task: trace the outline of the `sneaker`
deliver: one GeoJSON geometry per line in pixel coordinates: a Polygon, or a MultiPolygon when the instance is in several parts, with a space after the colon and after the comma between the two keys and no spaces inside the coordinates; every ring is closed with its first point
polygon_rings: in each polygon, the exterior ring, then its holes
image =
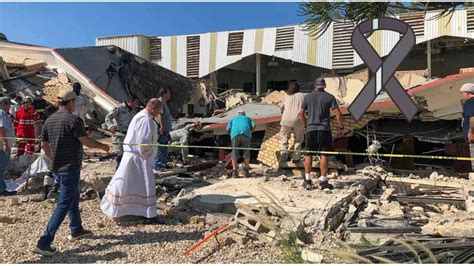
{"type": "Polygon", "coordinates": [[[36,246],[32,251],[33,253],[38,254],[44,256],[52,256],[56,254],[57,252],[56,248],[55,248],[51,246],[46,247],[42,247],[36,246]]]}
{"type": "Polygon", "coordinates": [[[311,180],[309,180],[305,179],[303,185],[303,187],[307,190],[311,190],[312,188],[312,184],[311,180]]]}
{"type": "Polygon", "coordinates": [[[68,240],[73,241],[80,239],[87,236],[91,236],[92,234],[92,232],[88,230],[83,229],[81,232],[77,233],[72,233],[68,236],[68,240]]]}
{"type": "Polygon", "coordinates": [[[324,190],[324,189],[328,189],[330,190],[334,189],[334,186],[329,183],[328,181],[323,181],[325,182],[320,182],[319,185],[319,189],[324,190]]]}
{"type": "Polygon", "coordinates": [[[237,170],[233,170],[232,173],[232,178],[238,178],[239,176],[238,175],[238,171],[237,170]]]}

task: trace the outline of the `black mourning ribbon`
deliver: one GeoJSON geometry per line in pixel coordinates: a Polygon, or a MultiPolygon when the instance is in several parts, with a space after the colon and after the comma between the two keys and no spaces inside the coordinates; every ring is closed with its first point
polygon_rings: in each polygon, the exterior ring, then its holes
{"type": "Polygon", "coordinates": [[[410,51],[415,44],[415,36],[408,24],[400,20],[392,18],[378,18],[380,19],[367,20],[359,24],[352,33],[352,44],[355,50],[368,67],[374,74],[372,77],[348,108],[355,120],[359,120],[375,99],[380,92],[384,89],[405,117],[408,122],[411,122],[418,110],[416,105],[398,81],[393,75],[400,64],[410,51]],[[377,30],[390,30],[403,34],[384,61],[376,52],[364,35],[377,30]]]}

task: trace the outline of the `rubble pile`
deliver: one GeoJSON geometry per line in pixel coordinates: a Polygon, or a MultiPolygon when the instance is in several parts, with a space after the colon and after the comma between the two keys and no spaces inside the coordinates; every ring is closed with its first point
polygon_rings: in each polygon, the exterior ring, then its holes
{"type": "Polygon", "coordinates": [[[35,59],[5,54],[0,53],[0,77],[4,80],[8,80],[8,79],[29,74],[34,73],[45,68],[46,63],[35,59]]]}
{"type": "Polygon", "coordinates": [[[456,209],[451,206],[447,211],[446,208],[443,215],[435,215],[431,216],[429,222],[422,227],[422,233],[429,235],[437,235],[445,237],[453,237],[474,238],[474,213],[472,212],[469,213],[460,211],[456,209]]]}
{"type": "Polygon", "coordinates": [[[229,95],[225,98],[225,102],[226,110],[229,110],[239,106],[253,101],[251,96],[249,94],[242,92],[237,92],[229,95]]]}
{"type": "Polygon", "coordinates": [[[287,95],[287,93],[286,92],[282,90],[283,91],[274,91],[264,97],[261,102],[267,104],[281,105],[282,104],[284,99],[287,95]]]}
{"type": "Polygon", "coordinates": [[[44,84],[44,86],[43,91],[45,95],[43,96],[46,101],[55,106],[59,105],[58,104],[58,100],[57,95],[58,95],[60,91],[64,90],[71,89],[72,85],[66,73],[63,73],[52,79],[44,84]]]}

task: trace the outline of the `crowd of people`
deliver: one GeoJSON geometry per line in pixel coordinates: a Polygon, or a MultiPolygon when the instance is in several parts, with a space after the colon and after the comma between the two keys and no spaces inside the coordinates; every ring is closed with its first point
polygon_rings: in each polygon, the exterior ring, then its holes
{"type": "MultiPolygon", "coordinates": [[[[51,171],[59,187],[57,203],[49,221],[33,252],[46,256],[54,255],[57,251],[52,245],[56,232],[66,216],[69,216],[70,234],[67,238],[72,241],[93,233],[83,227],[79,208],[80,194],[79,186],[83,152],[83,146],[101,149],[109,153],[110,147],[89,137],[87,132],[83,114],[94,111],[87,103],[88,99],[80,93],[80,84],[75,83],[72,90],[62,91],[58,96],[58,111],[50,115],[40,93],[35,101],[29,97],[21,98],[21,106],[18,105],[20,98],[0,97],[0,137],[3,145],[0,145],[0,189],[1,195],[7,196],[15,193],[6,190],[3,176],[15,138],[27,138],[26,142],[19,139],[17,143],[19,153],[33,152],[34,142],[27,142],[37,136],[41,138],[41,148],[46,156],[52,163],[51,171]],[[45,120],[39,135],[34,123],[39,120],[45,120]]],[[[138,96],[131,96],[106,115],[104,127],[113,133],[113,151],[117,156],[117,168],[101,199],[100,208],[105,215],[114,218],[129,216],[139,217],[145,223],[160,223],[156,210],[156,192],[154,172],[168,168],[168,148],[156,144],[168,144],[175,140],[186,146],[188,140],[187,133],[192,128],[201,126],[199,122],[195,122],[177,131],[172,131],[171,116],[167,103],[171,98],[171,91],[167,89],[160,89],[159,98],[150,99],[143,110],[138,110],[140,103],[138,96]]],[[[311,178],[313,155],[319,155],[321,173],[318,184],[319,189],[333,189],[327,178],[328,162],[327,155],[316,152],[332,151],[333,142],[331,132],[330,116],[333,111],[337,119],[339,134],[343,135],[345,131],[342,113],[334,96],[325,91],[326,84],[324,78],[317,78],[314,83],[314,91],[304,94],[300,92],[298,83],[294,82],[290,83],[287,94],[281,106],[281,147],[280,160],[285,161],[290,157],[294,164],[301,160],[301,152],[304,142],[304,168],[303,187],[308,190],[314,188],[311,178]],[[292,132],[294,136],[294,144],[292,148],[287,147],[292,132]]],[[[229,121],[226,129],[231,138],[232,152],[232,177],[238,177],[238,159],[244,159],[244,176],[248,176],[252,138],[252,134],[256,127],[255,123],[243,110],[239,110],[236,116],[229,121]]],[[[474,84],[466,84],[461,87],[462,97],[465,101],[464,106],[463,128],[467,142],[474,142],[473,102],[474,84]]],[[[183,150],[183,158],[187,157],[187,151],[183,150]]]]}

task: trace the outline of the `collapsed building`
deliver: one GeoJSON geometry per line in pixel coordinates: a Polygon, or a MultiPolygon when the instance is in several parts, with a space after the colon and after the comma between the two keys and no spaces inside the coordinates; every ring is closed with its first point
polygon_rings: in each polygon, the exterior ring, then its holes
{"type": "MultiPolygon", "coordinates": [[[[278,141],[279,122],[279,109],[262,108],[256,114],[253,109],[259,109],[256,98],[273,92],[286,89],[290,81],[298,81],[305,92],[311,91],[314,78],[320,76],[326,77],[327,91],[335,95],[345,115],[346,125],[351,131],[347,137],[336,141],[336,147],[342,151],[364,152],[374,139],[382,143],[381,152],[410,154],[421,153],[439,155],[468,156],[467,148],[463,146],[460,132],[461,106],[458,90],[461,84],[474,81],[472,57],[474,47],[473,8],[455,10],[452,16],[433,19],[440,11],[399,14],[395,17],[408,23],[415,32],[416,44],[397,70],[395,76],[411,96],[420,110],[413,123],[406,123],[401,113],[385,92],[381,93],[360,121],[354,121],[346,109],[368,81],[370,75],[362,60],[350,43],[353,24],[336,20],[317,40],[303,30],[303,25],[297,25],[173,36],[158,36],[128,35],[96,38],[96,46],[115,44],[149,61],[206,85],[207,89],[198,90],[191,101],[182,108],[190,116],[209,116],[209,103],[219,99],[220,108],[243,104],[257,121],[258,139],[255,146],[275,146],[278,141]]],[[[382,58],[389,53],[400,37],[397,32],[380,32],[376,31],[367,39],[382,58]]],[[[398,168],[409,169],[437,164],[437,161],[419,161],[395,158],[388,163],[398,168]]],[[[223,135],[223,117],[204,118],[202,123],[210,125],[207,129],[217,135],[223,135]]],[[[466,172],[469,168],[468,163],[456,161],[434,167],[454,169],[459,172],[466,172]]],[[[258,156],[266,165],[278,166],[273,154],[263,154],[258,156]],[[273,158],[265,161],[264,156],[273,158]]],[[[269,102],[275,104],[282,100],[282,95],[269,102]]],[[[347,158],[346,163],[351,164],[351,158],[347,158]]]]}
{"type": "MultiPolygon", "coordinates": [[[[352,172],[335,180],[335,192],[319,191],[301,191],[299,171],[278,169],[298,166],[278,161],[280,110],[279,106],[286,94],[284,90],[292,80],[300,81],[305,92],[312,90],[312,82],[316,76],[325,76],[328,91],[336,96],[345,117],[345,126],[350,133],[334,142],[336,151],[366,151],[374,140],[380,143],[381,152],[411,154],[445,154],[464,156],[459,124],[462,110],[458,95],[461,84],[474,81],[471,55],[474,48],[473,10],[455,10],[452,20],[430,20],[437,12],[430,12],[425,19],[417,13],[397,16],[412,26],[417,36],[417,44],[395,74],[402,86],[418,105],[419,113],[412,123],[406,123],[395,103],[382,92],[360,120],[356,121],[349,114],[347,108],[370,78],[370,74],[350,45],[351,24],[336,21],[320,39],[314,40],[296,26],[166,37],[126,36],[97,39],[98,47],[56,49],[9,42],[0,42],[0,75],[4,92],[10,94],[32,95],[37,90],[44,90],[48,101],[54,105],[58,90],[66,88],[73,82],[80,82],[88,96],[93,99],[101,117],[132,93],[138,96],[143,104],[149,98],[156,96],[160,88],[169,88],[173,94],[170,106],[173,117],[184,112],[190,117],[178,120],[175,127],[179,128],[197,119],[204,125],[200,133],[215,146],[230,146],[225,129],[227,124],[241,109],[257,123],[252,145],[262,150],[252,156],[264,165],[253,166],[252,179],[227,179],[224,151],[199,156],[188,165],[173,163],[174,169],[156,174],[158,205],[164,216],[177,216],[196,212],[208,214],[205,218],[195,216],[194,223],[204,226],[210,213],[220,213],[222,217],[230,217],[234,227],[230,235],[233,241],[244,244],[263,242],[274,243],[278,237],[291,238],[295,233],[297,245],[303,246],[303,260],[316,263],[322,261],[322,256],[308,256],[328,235],[320,235],[320,230],[335,231],[338,237],[344,239],[362,234],[366,236],[417,234],[414,238],[428,244],[444,262],[452,255],[455,262],[466,262],[465,254],[472,251],[473,242],[464,239],[474,237],[472,229],[473,183],[431,171],[435,169],[468,172],[466,166],[459,162],[416,161],[411,158],[395,158],[387,162],[375,156],[371,158],[346,156],[330,162],[330,168],[352,172]],[[406,178],[395,169],[430,168],[429,180],[413,173],[406,178]],[[368,160],[372,164],[391,166],[392,173],[379,166],[358,165],[360,158],[368,160]],[[462,222],[461,230],[453,230],[456,222],[462,222]],[[449,256],[440,249],[453,249],[449,256]],[[429,238],[425,235],[437,235],[443,238],[429,238]]],[[[397,256],[408,261],[409,248],[389,241],[380,247],[363,251],[358,254],[368,258],[397,256]]],[[[385,56],[399,37],[393,34],[375,33],[369,39],[381,56],[385,56]]],[[[102,180],[95,179],[93,170],[86,170],[81,178],[96,190],[103,190],[110,173],[102,180]]],[[[29,171],[21,175],[28,181],[30,172],[47,171],[46,163],[40,160],[35,164],[23,163],[29,171]]],[[[88,167],[107,157],[89,150],[88,167]]],[[[94,167],[101,168],[108,162],[100,162],[94,167]]]]}
{"type": "Polygon", "coordinates": [[[158,96],[158,91],[162,88],[169,88],[173,94],[179,96],[172,99],[169,105],[172,115],[180,114],[181,106],[193,96],[196,85],[190,80],[178,74],[143,59],[119,48],[114,46],[55,49],[11,42],[1,41],[0,48],[2,85],[4,92],[8,95],[18,94],[22,96],[34,96],[34,91],[45,90],[45,99],[54,105],[57,101],[56,96],[59,90],[63,89],[75,82],[81,83],[85,94],[89,96],[94,103],[99,115],[99,120],[103,120],[106,114],[118,104],[133,94],[139,97],[142,105],[149,99],[158,96]]]}

